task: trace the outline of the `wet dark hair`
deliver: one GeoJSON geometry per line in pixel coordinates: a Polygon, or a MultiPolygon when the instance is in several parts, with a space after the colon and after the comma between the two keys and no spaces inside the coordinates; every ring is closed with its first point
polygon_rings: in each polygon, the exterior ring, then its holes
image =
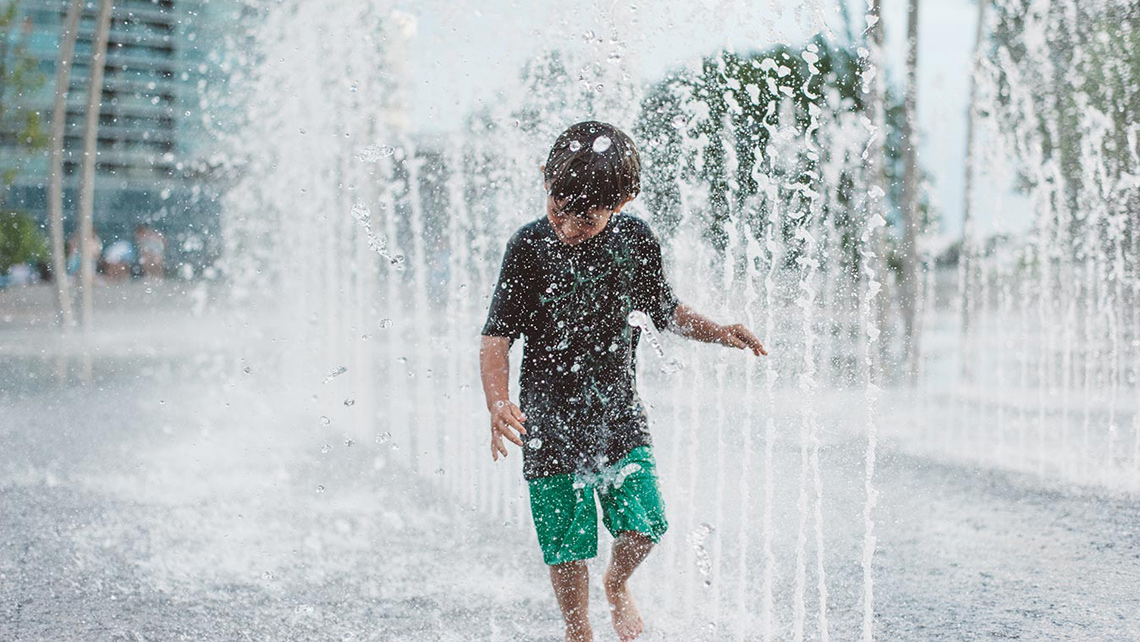
{"type": "Polygon", "coordinates": [[[637,195],[640,190],[641,161],[633,142],[628,135],[612,125],[596,121],[586,121],[571,126],[558,137],[550,152],[545,166],[544,178],[555,201],[566,201],[561,211],[585,218],[592,209],[613,209],[626,200],[637,195]]]}

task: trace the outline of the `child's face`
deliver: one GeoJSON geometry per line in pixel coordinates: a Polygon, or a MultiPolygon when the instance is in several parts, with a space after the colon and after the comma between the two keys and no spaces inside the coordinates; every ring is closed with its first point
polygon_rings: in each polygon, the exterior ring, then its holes
{"type": "Polygon", "coordinates": [[[587,217],[567,213],[562,210],[563,202],[556,201],[553,196],[548,196],[547,205],[547,217],[560,240],[567,245],[576,245],[595,236],[605,229],[612,215],[621,209],[620,206],[614,210],[598,208],[590,211],[587,217]]]}

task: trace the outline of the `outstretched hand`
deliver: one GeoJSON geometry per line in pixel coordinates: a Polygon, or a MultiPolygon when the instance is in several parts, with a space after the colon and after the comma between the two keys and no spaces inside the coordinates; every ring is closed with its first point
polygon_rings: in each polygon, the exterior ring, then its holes
{"type": "Polygon", "coordinates": [[[721,336],[718,338],[718,342],[723,345],[740,349],[748,349],[752,351],[755,356],[768,355],[768,353],[761,343],[757,336],[745,326],[741,324],[731,324],[733,325],[722,326],[721,336]]]}
{"type": "Polygon", "coordinates": [[[491,418],[491,449],[493,460],[497,461],[500,455],[505,457],[509,454],[503,442],[504,438],[521,447],[525,446],[520,436],[526,434],[526,430],[522,423],[526,421],[526,416],[514,403],[507,401],[498,401],[490,408],[491,418]]]}

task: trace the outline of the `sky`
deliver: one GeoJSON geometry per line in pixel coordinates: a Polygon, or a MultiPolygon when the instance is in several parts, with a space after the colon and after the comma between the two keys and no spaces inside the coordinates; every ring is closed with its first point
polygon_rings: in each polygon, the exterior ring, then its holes
{"type": "MultiPolygon", "coordinates": [[[[624,53],[622,63],[635,77],[651,83],[673,68],[694,64],[703,57],[726,47],[741,52],[763,48],[779,42],[799,44],[825,27],[841,40],[844,36],[837,0],[419,0],[402,3],[401,9],[415,17],[415,34],[409,44],[412,126],[419,131],[441,133],[458,130],[465,115],[517,85],[520,70],[529,57],[553,48],[605,56],[611,45],[588,44],[588,33],[606,40],[615,34],[624,53]]],[[[920,162],[932,178],[932,199],[942,216],[941,233],[956,237],[961,231],[968,82],[977,10],[976,0],[927,0],[921,3],[919,28],[918,111],[920,162]]],[[[906,0],[883,0],[887,80],[901,89],[905,58],[906,0]]],[[[1004,216],[991,218],[988,231],[1021,227],[1028,219],[1023,203],[1004,186],[990,186],[1001,193],[1004,216]]],[[[861,25],[866,6],[864,0],[848,0],[854,20],[861,25]]]]}

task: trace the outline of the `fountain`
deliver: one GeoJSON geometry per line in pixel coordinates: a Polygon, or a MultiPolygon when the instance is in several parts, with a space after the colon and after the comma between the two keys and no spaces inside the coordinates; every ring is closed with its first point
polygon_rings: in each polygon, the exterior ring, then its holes
{"type": "MultiPolygon", "coordinates": [[[[880,302],[898,294],[880,238],[889,220],[868,157],[884,122],[858,111],[856,67],[873,68],[881,52],[846,54],[826,36],[756,57],[726,52],[651,85],[629,67],[634,43],[589,34],[582,45],[539,56],[528,65],[522,89],[470,119],[462,131],[431,141],[408,132],[399,60],[409,46],[408,21],[383,0],[334,5],[327,1],[285,2],[268,10],[256,32],[256,57],[243,69],[245,117],[231,142],[236,180],[226,202],[227,271],[256,331],[284,342],[278,357],[283,385],[314,398],[314,408],[354,398],[343,429],[360,441],[382,445],[384,461],[428,481],[480,518],[531,533],[527,494],[515,456],[495,465],[486,454],[487,419],[477,377],[477,341],[505,241],[518,226],[543,213],[536,169],[555,134],[571,122],[599,117],[634,133],[646,162],[646,193],[630,206],[662,235],[669,275],[683,301],[754,328],[772,351],[765,361],[656,334],[643,313],[630,314],[629,323],[646,331],[640,386],[648,404],[673,531],[637,577],[638,587],[671,586],[671,594],[647,594],[643,603],[668,636],[692,639],[872,639],[875,631],[876,465],[880,438],[907,452],[1119,490],[1140,488],[1140,334],[1140,257],[1135,223],[1138,127],[1131,127],[1120,166],[1109,166],[1102,152],[1115,132],[1095,108],[1080,110],[1082,186],[1068,199],[1058,161],[1045,157],[1040,121],[1055,131],[1064,125],[1059,115],[1041,112],[1025,72],[1045,49],[989,67],[980,80],[989,115],[981,128],[994,176],[1006,157],[1021,159],[1036,217],[1030,243],[985,247],[972,229],[963,250],[976,258],[958,293],[947,292],[930,263],[925,282],[919,384],[910,390],[889,374],[901,361],[895,318],[880,316],[880,302]],[[644,98],[639,108],[617,98],[619,85],[644,98]]],[[[806,2],[798,20],[820,32],[821,3],[806,2]]]]}

